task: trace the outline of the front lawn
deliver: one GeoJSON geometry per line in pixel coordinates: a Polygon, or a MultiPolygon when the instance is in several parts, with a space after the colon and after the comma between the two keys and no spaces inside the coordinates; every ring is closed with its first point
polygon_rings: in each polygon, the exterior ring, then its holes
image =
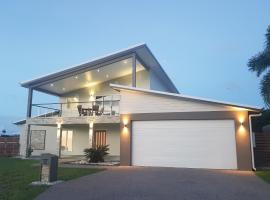
{"type": "MultiPolygon", "coordinates": [[[[0,200],[29,200],[34,199],[37,195],[45,190],[49,186],[31,186],[29,185],[31,182],[39,180],[40,167],[39,166],[39,161],[33,160],[24,160],[4,157],[0,157],[0,200]]],[[[72,179],[97,172],[102,169],[84,168],[83,169],[77,168],[58,168],[58,180],[68,180],[72,179]]]]}
{"type": "Polygon", "coordinates": [[[264,180],[265,181],[269,183],[270,183],[270,171],[257,171],[256,174],[258,176],[264,180]]]}

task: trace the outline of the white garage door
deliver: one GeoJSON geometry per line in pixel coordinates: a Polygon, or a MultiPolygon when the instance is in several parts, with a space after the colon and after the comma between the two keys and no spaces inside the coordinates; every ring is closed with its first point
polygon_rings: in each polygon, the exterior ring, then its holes
{"type": "Polygon", "coordinates": [[[235,132],[234,120],[169,120],[167,121],[134,121],[132,125],[132,165],[139,166],[149,166],[172,167],[202,168],[217,169],[237,169],[236,151],[235,132]]]}

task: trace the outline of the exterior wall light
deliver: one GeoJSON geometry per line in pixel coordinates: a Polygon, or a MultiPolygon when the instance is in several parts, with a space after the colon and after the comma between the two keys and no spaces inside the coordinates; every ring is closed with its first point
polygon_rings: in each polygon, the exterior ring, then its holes
{"type": "Polygon", "coordinates": [[[57,125],[57,129],[60,129],[62,126],[63,122],[64,121],[60,120],[56,123],[57,125]]]}

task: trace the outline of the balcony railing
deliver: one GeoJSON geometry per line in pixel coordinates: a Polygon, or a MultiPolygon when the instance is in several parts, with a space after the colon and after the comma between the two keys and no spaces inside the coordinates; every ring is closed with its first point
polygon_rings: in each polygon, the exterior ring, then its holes
{"type": "Polygon", "coordinates": [[[99,116],[103,115],[114,116],[119,116],[119,100],[104,100],[104,98],[100,100],[99,100],[84,102],[77,102],[55,103],[48,103],[36,104],[32,104],[32,117],[72,117],[93,116],[99,116]]]}

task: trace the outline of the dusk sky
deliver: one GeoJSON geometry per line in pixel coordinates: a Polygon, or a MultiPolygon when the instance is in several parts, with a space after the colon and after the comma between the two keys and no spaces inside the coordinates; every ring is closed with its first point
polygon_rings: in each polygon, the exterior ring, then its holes
{"type": "MultiPolygon", "coordinates": [[[[1,101],[0,106],[1,116],[9,116],[24,117],[26,112],[27,90],[19,86],[19,82],[27,80],[56,71],[69,66],[87,61],[93,58],[143,42],[147,44],[181,93],[188,95],[257,106],[264,106],[263,102],[259,94],[259,80],[254,73],[249,72],[247,66],[248,59],[263,49],[265,39],[264,35],[270,22],[270,0],[216,1],[160,1],[156,0],[150,1],[141,0],[131,1],[79,1],[32,1],[1,1],[0,6],[0,68],[1,76],[0,83],[1,101]]],[[[34,101],[40,103],[48,102],[54,100],[43,96],[39,98],[36,94],[34,101]]]]}

